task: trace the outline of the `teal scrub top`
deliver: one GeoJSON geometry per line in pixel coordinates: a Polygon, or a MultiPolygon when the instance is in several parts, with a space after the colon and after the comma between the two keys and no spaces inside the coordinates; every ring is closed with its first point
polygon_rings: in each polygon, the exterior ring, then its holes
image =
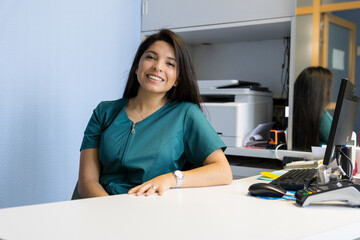
{"type": "Polygon", "coordinates": [[[331,127],[332,121],[332,117],[328,111],[324,110],[321,115],[320,122],[320,145],[327,145],[329,135],[331,127]]]}
{"type": "Polygon", "coordinates": [[[101,102],[93,112],[85,131],[81,149],[99,148],[99,161],[101,166],[99,182],[109,194],[118,194],[127,193],[129,189],[160,175],[182,169],[186,161],[196,166],[202,166],[205,159],[214,151],[221,148],[225,150],[226,146],[217,134],[197,105],[187,102],[169,102],[160,109],[142,121],[135,124],[134,131],[132,131],[133,122],[128,118],[125,108],[128,102],[127,97],[118,100],[101,102]]]}

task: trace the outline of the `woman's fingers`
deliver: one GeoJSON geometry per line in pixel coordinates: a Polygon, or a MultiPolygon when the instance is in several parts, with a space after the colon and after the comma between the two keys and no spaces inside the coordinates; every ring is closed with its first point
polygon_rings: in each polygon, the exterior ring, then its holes
{"type": "Polygon", "coordinates": [[[132,194],[136,193],[141,186],[140,184],[139,186],[137,186],[133,188],[128,191],[128,194],[132,194]]]}
{"type": "Polygon", "coordinates": [[[159,187],[159,185],[148,183],[144,183],[144,184],[137,186],[129,190],[128,194],[136,194],[137,196],[142,195],[149,196],[157,192],[158,192],[159,195],[162,195],[166,189],[160,185],[162,187],[159,187]]]}
{"type": "Polygon", "coordinates": [[[145,193],[146,196],[149,196],[154,193],[157,192],[158,187],[157,186],[152,184],[145,193]]]}
{"type": "Polygon", "coordinates": [[[149,183],[144,183],[144,184],[137,186],[129,190],[128,194],[136,194],[137,196],[145,194],[147,196],[148,196],[156,192],[158,188],[156,185],[149,183]]]}
{"type": "Polygon", "coordinates": [[[174,177],[170,174],[166,174],[157,177],[151,180],[133,188],[129,190],[128,194],[136,194],[137,196],[142,195],[149,196],[157,192],[160,196],[161,195],[167,190],[171,187],[171,178],[174,177]]]}

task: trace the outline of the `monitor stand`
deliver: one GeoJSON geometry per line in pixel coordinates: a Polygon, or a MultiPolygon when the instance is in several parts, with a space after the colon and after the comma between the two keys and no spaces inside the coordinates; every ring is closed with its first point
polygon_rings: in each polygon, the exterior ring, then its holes
{"type": "Polygon", "coordinates": [[[352,177],[352,173],[353,169],[351,159],[348,157],[351,156],[351,148],[349,151],[349,147],[342,147],[338,148],[335,148],[335,159],[329,166],[325,165],[321,165],[318,169],[318,184],[326,184],[330,182],[331,181],[343,179],[351,179],[352,177]],[[344,172],[344,167],[345,169],[348,173],[344,172]],[[341,160],[344,159],[344,161],[341,160]]]}

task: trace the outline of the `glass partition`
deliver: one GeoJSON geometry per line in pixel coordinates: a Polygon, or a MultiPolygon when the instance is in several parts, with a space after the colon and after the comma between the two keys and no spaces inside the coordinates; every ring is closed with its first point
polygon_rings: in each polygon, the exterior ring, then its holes
{"type": "MultiPolygon", "coordinates": [[[[335,101],[340,83],[341,78],[347,78],[357,86],[360,86],[360,1],[328,0],[297,0],[296,33],[294,76],[295,80],[302,70],[309,66],[321,66],[329,68],[332,72],[334,76],[334,82],[332,92],[332,103],[327,107],[330,111],[335,108],[335,101]]],[[[354,130],[357,134],[360,130],[360,112],[358,114],[354,130]]],[[[356,95],[360,96],[360,88],[356,87],[356,95]]]]}

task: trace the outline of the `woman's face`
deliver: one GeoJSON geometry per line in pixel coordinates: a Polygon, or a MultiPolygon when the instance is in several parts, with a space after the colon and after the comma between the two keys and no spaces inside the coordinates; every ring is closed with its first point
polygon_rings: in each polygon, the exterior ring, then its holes
{"type": "Polygon", "coordinates": [[[144,53],[141,57],[139,63],[138,69],[136,71],[137,76],[140,86],[139,91],[143,91],[165,95],[172,87],[177,85],[177,65],[175,53],[174,49],[171,45],[164,41],[159,40],[153,43],[144,53]]]}

